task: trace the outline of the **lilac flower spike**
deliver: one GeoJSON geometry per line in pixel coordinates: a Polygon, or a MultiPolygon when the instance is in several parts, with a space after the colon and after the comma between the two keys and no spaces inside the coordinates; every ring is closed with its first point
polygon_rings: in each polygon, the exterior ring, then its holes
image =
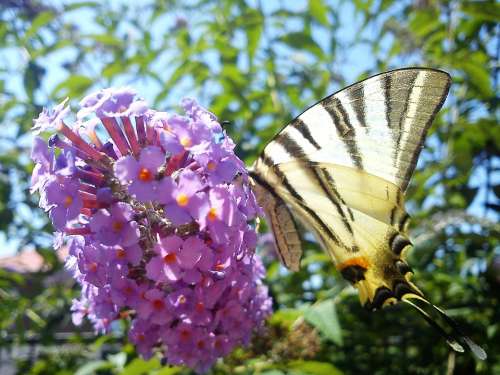
{"type": "Polygon", "coordinates": [[[33,172],[31,190],[40,194],[40,205],[48,214],[56,231],[57,247],[68,242],[69,250],[66,267],[81,286],[81,298],[72,302],[73,322],[80,325],[85,317],[93,324],[97,333],[108,332],[113,321],[123,319],[130,321],[129,339],[144,358],[163,356],[169,364],[189,366],[199,372],[207,371],[218,358],[228,355],[235,347],[248,344],[252,331],[260,328],[271,311],[271,301],[262,280],[264,273],[259,259],[254,253],[256,234],[251,224],[260,210],[247,182],[247,173],[241,161],[234,154],[234,144],[224,133],[216,117],[191,99],[183,101],[185,116],[154,111],[129,88],[108,88],[89,95],[81,101],[76,123],[69,126],[62,121],[69,113],[66,100],[51,111],[45,109],[35,121],[33,132],[56,130],[48,145],[40,137],[34,140],[32,158],[36,164],[33,172]],[[108,133],[110,141],[103,141],[101,129],[108,133]],[[238,183],[234,181],[236,174],[240,176],[238,183]]]}

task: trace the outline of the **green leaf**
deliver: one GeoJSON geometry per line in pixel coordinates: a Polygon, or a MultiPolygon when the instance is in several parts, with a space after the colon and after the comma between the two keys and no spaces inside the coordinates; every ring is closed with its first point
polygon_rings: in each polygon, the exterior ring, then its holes
{"type": "Polygon", "coordinates": [[[470,78],[469,79],[470,84],[476,88],[484,97],[490,97],[493,93],[490,80],[490,76],[487,68],[483,65],[479,65],[473,61],[466,60],[461,62],[458,62],[458,64],[467,74],[470,78]]]}
{"type": "Polygon", "coordinates": [[[113,366],[110,362],[102,360],[94,360],[96,361],[92,361],[88,362],[77,370],[74,375],[91,375],[95,374],[98,370],[102,370],[109,369],[113,368],[113,366]]]}
{"type": "Polygon", "coordinates": [[[279,323],[283,324],[287,326],[291,326],[299,317],[303,315],[303,312],[299,310],[295,309],[280,309],[273,314],[271,318],[271,322],[274,324],[279,324],[279,323]]]}
{"type": "Polygon", "coordinates": [[[119,375],[139,375],[146,374],[153,370],[158,369],[161,367],[160,361],[155,356],[151,359],[147,361],[140,358],[136,358],[129,363],[119,375]]]}
{"type": "Polygon", "coordinates": [[[118,352],[120,353],[112,354],[111,354],[107,356],[107,360],[111,363],[116,367],[119,368],[123,368],[127,360],[127,354],[124,352],[118,352]]]}
{"type": "Polygon", "coordinates": [[[312,361],[303,361],[295,361],[287,363],[287,368],[289,369],[291,374],[300,374],[323,375],[341,375],[344,373],[331,364],[326,362],[312,361]]]}
{"type": "Polygon", "coordinates": [[[295,49],[302,50],[306,50],[310,52],[319,58],[322,59],[324,56],[323,52],[320,46],[315,42],[311,36],[305,33],[301,32],[293,32],[288,34],[287,34],[280,38],[282,42],[295,49]]]}
{"type": "Polygon", "coordinates": [[[108,34],[88,34],[83,36],[83,38],[86,38],[91,39],[96,42],[105,45],[115,47],[121,47],[123,43],[122,40],[119,39],[112,35],[108,34]]]}
{"type": "Polygon", "coordinates": [[[338,345],[342,345],[343,342],[341,330],[336,311],[335,304],[333,298],[313,304],[304,311],[304,318],[311,324],[318,329],[320,333],[338,345]]]}
{"type": "Polygon", "coordinates": [[[67,79],[57,85],[54,89],[52,93],[53,96],[59,96],[62,90],[66,90],[68,94],[71,93],[81,94],[89,87],[94,83],[89,77],[81,75],[72,75],[67,79]]]}
{"type": "Polygon", "coordinates": [[[55,13],[51,11],[44,11],[46,12],[41,12],[33,21],[30,27],[26,32],[25,36],[24,37],[24,41],[28,41],[27,40],[38,32],[38,30],[47,24],[55,18],[55,13]]]}
{"type": "Polygon", "coordinates": [[[65,5],[64,8],[65,12],[67,12],[78,9],[88,7],[95,7],[99,6],[99,2],[97,1],[81,1],[83,2],[78,2],[65,5]]]}
{"type": "Polygon", "coordinates": [[[121,61],[116,61],[106,66],[101,73],[103,77],[107,78],[111,78],[116,75],[120,73],[124,73],[126,69],[126,65],[121,61]]]}
{"type": "Polygon", "coordinates": [[[252,65],[254,56],[257,49],[259,45],[263,29],[264,23],[261,15],[258,11],[252,10],[245,14],[245,29],[247,41],[247,48],[249,60],[249,64],[252,65]]]}
{"type": "Polygon", "coordinates": [[[468,1],[463,3],[461,6],[462,11],[467,14],[482,21],[487,21],[498,22],[500,19],[500,3],[496,2],[492,3],[491,1],[468,1]]]}
{"type": "Polygon", "coordinates": [[[321,24],[325,26],[329,26],[329,23],[327,15],[328,13],[328,7],[324,4],[323,0],[309,0],[309,5],[308,5],[311,16],[321,24]]]}
{"type": "Polygon", "coordinates": [[[181,367],[175,366],[173,367],[164,367],[158,371],[153,372],[154,375],[174,375],[179,373],[184,369],[181,367]]]}

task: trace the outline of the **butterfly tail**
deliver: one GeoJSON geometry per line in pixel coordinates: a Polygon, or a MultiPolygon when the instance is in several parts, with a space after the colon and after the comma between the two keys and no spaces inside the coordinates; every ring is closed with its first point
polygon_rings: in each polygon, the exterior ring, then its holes
{"type": "Polygon", "coordinates": [[[461,327],[441,309],[422,297],[418,296],[412,296],[408,298],[403,297],[402,301],[413,307],[426,321],[433,328],[443,337],[452,349],[458,352],[465,352],[464,345],[479,359],[484,361],[487,357],[486,352],[466,335],[464,333],[461,327]],[[444,326],[439,324],[437,318],[436,320],[431,314],[438,316],[445,323],[444,326]],[[443,327],[448,327],[449,332],[443,327]]]}

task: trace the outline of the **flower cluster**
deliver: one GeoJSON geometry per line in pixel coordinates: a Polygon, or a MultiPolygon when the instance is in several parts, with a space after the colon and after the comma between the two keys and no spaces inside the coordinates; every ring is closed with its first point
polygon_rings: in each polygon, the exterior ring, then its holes
{"type": "Polygon", "coordinates": [[[131,323],[129,338],[144,358],[162,351],[168,363],[186,365],[201,372],[209,368],[217,358],[227,355],[235,346],[248,344],[253,329],[260,327],[271,309],[271,301],[261,280],[264,273],[260,260],[253,253],[256,243],[256,234],[250,222],[261,212],[249,187],[247,173],[242,162],[234,154],[234,145],[213,115],[192,100],[183,100],[184,116],[152,110],[128,88],[102,90],[83,99],[72,127],[65,124],[69,111],[65,101],[51,111],[44,110],[34,122],[34,133],[55,129],[48,143],[36,136],[31,157],[36,163],[32,178],[31,189],[40,193],[40,205],[48,214],[56,230],[57,247],[66,241],[69,248],[67,267],[82,286],[81,296],[72,306],[74,324],[80,324],[84,317],[89,318],[98,332],[108,332],[116,319],[128,319],[131,323]]]}

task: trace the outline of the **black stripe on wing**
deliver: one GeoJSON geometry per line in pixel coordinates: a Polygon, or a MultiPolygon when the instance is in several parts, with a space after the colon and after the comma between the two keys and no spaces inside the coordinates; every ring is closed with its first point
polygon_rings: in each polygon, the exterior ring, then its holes
{"type": "Polygon", "coordinates": [[[367,127],[366,118],[366,111],[365,106],[366,102],[365,99],[364,86],[363,84],[359,84],[356,89],[346,90],[346,93],[349,100],[351,106],[354,112],[359,125],[362,127],[367,127]]]}
{"type": "Polygon", "coordinates": [[[345,248],[347,248],[338,237],[324,221],[318,216],[316,212],[311,209],[307,204],[303,198],[291,184],[285,174],[279,169],[279,165],[276,165],[273,160],[264,153],[261,157],[262,162],[269,167],[270,167],[280,181],[283,186],[295,200],[295,203],[308,214],[315,223],[317,228],[321,229],[321,233],[328,238],[338,246],[345,248]]]}
{"type": "MultiPolygon", "coordinates": [[[[349,233],[353,234],[352,228],[349,222],[349,218],[343,209],[342,204],[346,207],[345,203],[336,189],[335,184],[331,175],[323,169],[311,167],[312,168],[304,168],[304,170],[312,181],[322,189],[324,194],[331,202],[335,207],[346,229],[349,233]]],[[[284,149],[287,153],[296,158],[300,158],[305,156],[303,151],[299,144],[284,131],[276,140],[284,149]]],[[[353,219],[352,211],[349,216],[353,219]]]]}
{"type": "MultiPolygon", "coordinates": [[[[431,125],[434,119],[444,103],[447,95],[443,95],[441,101],[434,108],[432,113],[425,124],[424,129],[428,129],[431,125]]],[[[407,168],[404,178],[404,181],[409,181],[415,169],[410,167],[411,168],[407,168]]],[[[415,166],[417,162],[420,152],[413,152],[411,159],[411,166],[415,166]]],[[[420,137],[419,143],[415,150],[420,150],[423,146],[425,140],[425,136],[420,137]]],[[[451,81],[448,81],[444,89],[444,92],[447,93],[451,84],[451,81]]],[[[407,187],[403,187],[403,191],[404,189],[407,187]]]]}
{"type": "Polygon", "coordinates": [[[350,121],[348,114],[341,102],[337,97],[332,96],[325,99],[321,104],[324,109],[328,112],[337,131],[338,136],[342,140],[346,147],[353,163],[358,169],[363,169],[363,165],[362,161],[356,140],[356,133],[354,128],[350,121]]]}
{"type": "Polygon", "coordinates": [[[291,122],[291,126],[299,131],[305,139],[317,149],[321,148],[319,144],[316,141],[309,130],[308,126],[306,125],[304,121],[299,118],[297,118],[291,122]]]}
{"type": "MultiPolygon", "coordinates": [[[[414,72],[408,73],[410,78],[409,77],[410,82],[409,86],[412,87],[407,92],[406,97],[402,100],[404,103],[404,107],[402,112],[399,118],[398,128],[395,132],[396,137],[395,142],[394,156],[393,160],[397,161],[399,156],[399,152],[401,151],[400,143],[401,141],[401,137],[403,133],[403,123],[407,118],[407,114],[410,102],[410,99],[415,89],[415,83],[420,72],[416,71],[414,72]]],[[[392,128],[390,121],[387,125],[392,128]]],[[[417,151],[417,158],[419,153],[417,151]]]]}

